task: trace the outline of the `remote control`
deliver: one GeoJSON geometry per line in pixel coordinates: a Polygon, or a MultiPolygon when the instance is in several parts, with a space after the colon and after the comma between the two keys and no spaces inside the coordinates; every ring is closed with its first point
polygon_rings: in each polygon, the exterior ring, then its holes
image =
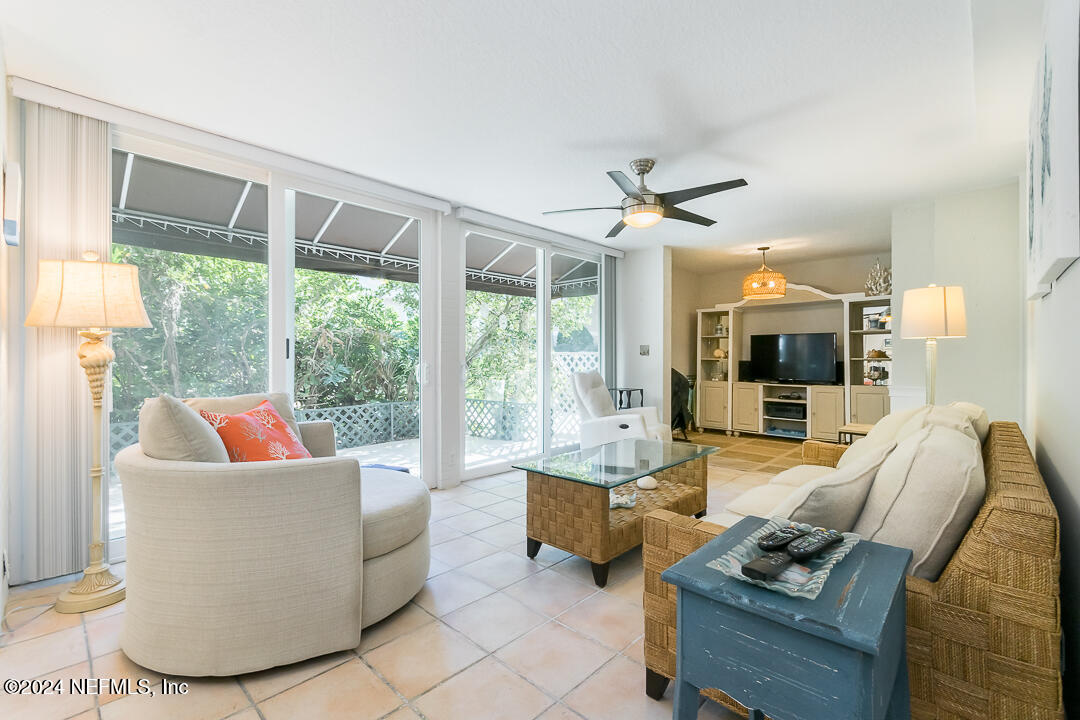
{"type": "Polygon", "coordinates": [[[742,565],[742,574],[749,578],[763,581],[771,579],[780,573],[792,563],[792,559],[786,552],[771,552],[742,565]]]}
{"type": "Polygon", "coordinates": [[[793,540],[807,534],[808,531],[798,529],[793,526],[788,526],[769,533],[761,537],[757,542],[759,548],[766,551],[773,551],[781,549],[793,540]]]}
{"type": "Polygon", "coordinates": [[[800,561],[811,558],[827,548],[843,541],[843,535],[840,531],[817,528],[811,533],[802,537],[795,539],[786,546],[786,552],[794,559],[800,561]]]}

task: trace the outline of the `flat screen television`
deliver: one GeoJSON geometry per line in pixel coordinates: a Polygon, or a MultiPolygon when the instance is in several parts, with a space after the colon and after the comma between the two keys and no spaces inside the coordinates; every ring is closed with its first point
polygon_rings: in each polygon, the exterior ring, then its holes
{"type": "Polygon", "coordinates": [[[750,381],[818,384],[837,383],[837,371],[836,367],[837,347],[836,333],[789,333],[784,334],[750,335],[750,381]]]}

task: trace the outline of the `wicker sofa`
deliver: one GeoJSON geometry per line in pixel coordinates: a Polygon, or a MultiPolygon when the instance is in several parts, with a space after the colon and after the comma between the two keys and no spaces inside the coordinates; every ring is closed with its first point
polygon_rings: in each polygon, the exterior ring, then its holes
{"type": "MultiPolygon", "coordinates": [[[[987,490],[983,506],[939,578],[934,582],[907,576],[908,655],[912,717],[917,720],[962,718],[976,720],[1061,720],[1064,716],[1062,700],[1059,572],[1060,561],[1058,516],[1021,431],[1015,423],[994,422],[983,448],[987,490]]],[[[644,531],[646,688],[649,695],[658,699],[675,673],[676,589],[660,580],[661,572],[727,528],[667,511],[654,511],[645,517],[644,531]]],[[[803,445],[803,463],[834,466],[846,447],[811,441],[803,445]]],[[[715,689],[704,693],[745,716],[747,710],[715,689]]]]}

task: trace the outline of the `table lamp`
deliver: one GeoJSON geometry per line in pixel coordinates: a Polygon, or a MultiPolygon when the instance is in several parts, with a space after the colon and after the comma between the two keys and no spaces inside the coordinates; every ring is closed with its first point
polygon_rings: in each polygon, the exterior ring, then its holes
{"type": "Polygon", "coordinates": [[[104,559],[101,482],[103,474],[101,452],[103,424],[102,399],[109,366],[115,358],[115,353],[104,341],[111,327],[151,327],[141,298],[137,266],[102,262],[95,252],[86,252],[81,261],[65,260],[44,260],[39,262],[36,294],[25,322],[25,326],[81,328],[78,334],[85,340],[78,348],[79,362],[86,372],[93,401],[92,462],[90,473],[92,484],[92,535],[89,547],[90,563],[79,582],[58,597],[54,610],[63,613],[78,613],[109,605],[125,598],[124,580],[113,575],[104,559]]]}
{"type": "Polygon", "coordinates": [[[935,401],[937,342],[938,338],[966,337],[966,315],[962,286],[931,286],[906,290],[903,297],[901,324],[901,338],[906,339],[926,339],[926,404],[933,405],[935,401]]]}

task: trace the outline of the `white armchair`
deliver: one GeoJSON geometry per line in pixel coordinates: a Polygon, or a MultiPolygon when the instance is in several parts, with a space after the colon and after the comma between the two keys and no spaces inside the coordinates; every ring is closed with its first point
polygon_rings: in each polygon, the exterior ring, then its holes
{"type": "Polygon", "coordinates": [[[643,437],[671,442],[670,426],[661,424],[657,408],[649,406],[616,410],[609,391],[602,377],[595,371],[574,373],[574,389],[580,424],[580,447],[585,448],[625,438],[643,437]]]}

